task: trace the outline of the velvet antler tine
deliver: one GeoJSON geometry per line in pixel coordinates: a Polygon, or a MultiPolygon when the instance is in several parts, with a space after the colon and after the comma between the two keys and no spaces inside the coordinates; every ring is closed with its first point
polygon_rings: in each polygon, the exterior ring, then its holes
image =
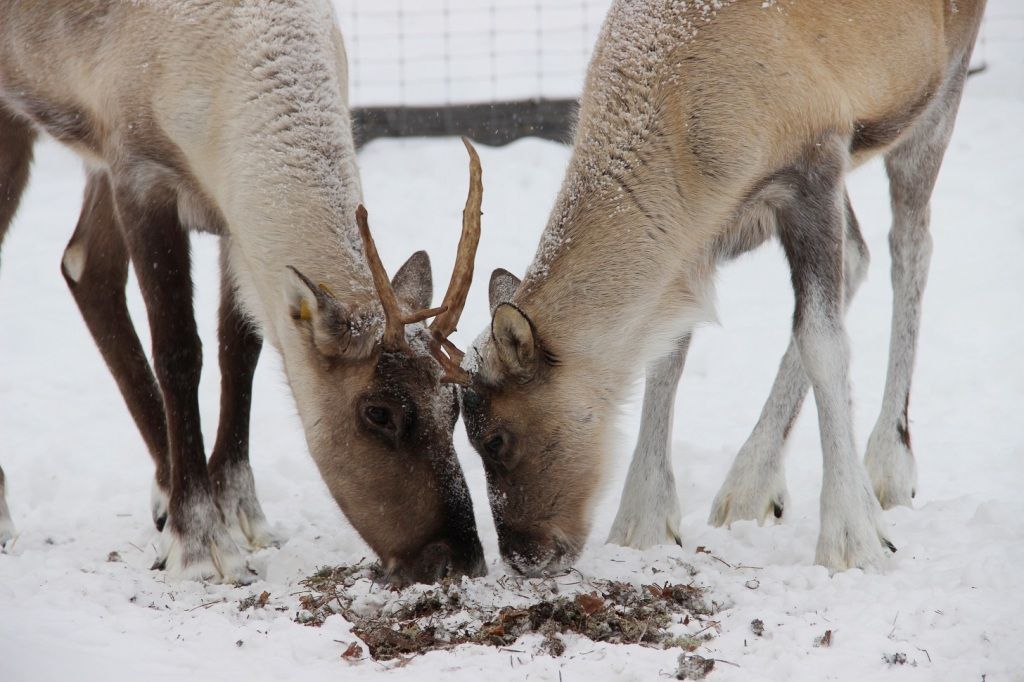
{"type": "Polygon", "coordinates": [[[442,304],[448,310],[436,318],[429,328],[446,338],[455,330],[465,305],[472,279],[476,252],[480,237],[482,196],[483,192],[481,163],[476,150],[467,138],[463,137],[463,142],[470,156],[470,187],[463,215],[463,226],[456,261],[448,288],[442,304]]]}
{"type": "Polygon", "coordinates": [[[466,354],[447,338],[443,338],[441,341],[441,345],[449,356],[457,363],[461,363],[466,354]]]}
{"type": "Polygon", "coordinates": [[[412,313],[402,318],[402,322],[405,324],[413,324],[418,322],[422,322],[430,318],[444,313],[447,309],[444,305],[440,307],[425,309],[412,313]]]}
{"type": "Polygon", "coordinates": [[[405,337],[403,317],[395,294],[385,269],[381,261],[368,225],[368,215],[364,205],[359,205],[356,211],[357,224],[363,244],[365,254],[375,287],[383,308],[385,319],[385,326],[383,338],[383,346],[389,350],[398,350],[407,348],[405,337]]]}
{"type": "Polygon", "coordinates": [[[444,372],[441,378],[441,383],[455,383],[467,386],[471,383],[471,377],[470,373],[463,369],[458,362],[446,355],[439,344],[433,343],[430,346],[430,351],[433,356],[441,366],[444,372]]]}

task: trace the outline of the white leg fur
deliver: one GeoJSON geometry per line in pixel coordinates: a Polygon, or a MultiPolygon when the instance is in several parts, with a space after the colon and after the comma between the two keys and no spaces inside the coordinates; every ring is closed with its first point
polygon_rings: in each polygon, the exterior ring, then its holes
{"type": "Polygon", "coordinates": [[[804,321],[796,335],[803,362],[812,382],[818,412],[823,456],[823,478],[820,509],[821,525],[815,561],[833,572],[854,568],[879,568],[884,558],[883,546],[893,547],[884,536],[881,523],[881,508],[872,490],[867,474],[856,455],[851,416],[848,372],[849,352],[846,335],[839,320],[832,320],[818,301],[814,301],[804,309],[804,321]]]}
{"type": "Polygon", "coordinates": [[[166,570],[167,575],[173,580],[204,580],[221,583],[244,584],[252,581],[253,577],[247,567],[242,553],[225,526],[220,511],[209,496],[193,495],[192,505],[184,510],[186,527],[190,529],[189,535],[182,535],[175,530],[175,519],[172,515],[161,536],[160,554],[153,568],[166,570]]]}
{"type": "Polygon", "coordinates": [[[165,528],[169,506],[169,493],[163,490],[159,485],[155,477],[151,486],[151,515],[155,525],[160,532],[165,528]]]}
{"type": "Polygon", "coordinates": [[[889,362],[881,412],[868,442],[865,463],[876,494],[884,509],[899,505],[910,506],[917,487],[916,463],[911,448],[908,412],[913,369],[921,316],[923,294],[926,284],[932,248],[929,201],[944,153],[951,136],[969,55],[958,66],[961,72],[953,74],[943,95],[919,123],[910,138],[886,156],[886,166],[890,181],[893,221],[889,239],[892,263],[893,306],[889,362]]]}
{"type": "Polygon", "coordinates": [[[11,518],[8,516],[0,516],[0,550],[5,550],[10,542],[13,546],[13,541],[17,535],[16,529],[11,518]]]}
{"type": "Polygon", "coordinates": [[[917,480],[917,471],[916,462],[911,450],[897,436],[896,425],[884,424],[880,417],[868,441],[864,463],[877,498],[884,509],[888,509],[898,506],[912,506],[912,499],[916,496],[917,480]]]}
{"type": "Polygon", "coordinates": [[[691,337],[685,336],[671,353],[655,362],[647,371],[639,439],[631,462],[618,512],[607,542],[641,549],[665,543],[681,544],[679,535],[680,511],[671,459],[671,436],[676,390],[683,368],[691,337]]]}
{"type": "Polygon", "coordinates": [[[865,461],[876,494],[884,509],[899,505],[911,506],[917,483],[916,463],[910,445],[908,408],[915,352],[920,323],[922,301],[932,249],[932,239],[928,230],[929,216],[928,206],[907,206],[906,192],[894,189],[894,223],[890,235],[892,263],[893,306],[889,361],[881,412],[868,442],[865,461]]]}
{"type": "Polygon", "coordinates": [[[228,469],[223,473],[215,493],[217,505],[222,512],[228,528],[236,542],[253,550],[274,546],[280,546],[282,538],[270,528],[257,496],[252,471],[247,462],[240,462],[229,465],[228,469]]]}

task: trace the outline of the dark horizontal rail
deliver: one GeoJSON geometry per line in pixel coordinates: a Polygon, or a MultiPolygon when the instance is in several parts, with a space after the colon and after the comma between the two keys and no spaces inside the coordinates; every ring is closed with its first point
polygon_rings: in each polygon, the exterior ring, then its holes
{"type": "Polygon", "coordinates": [[[385,137],[448,136],[463,135],[483,144],[497,146],[504,145],[524,136],[534,136],[562,143],[570,143],[576,115],[577,99],[529,99],[528,100],[429,107],[366,107],[353,109],[353,122],[357,146],[361,146],[374,139],[385,137]]]}

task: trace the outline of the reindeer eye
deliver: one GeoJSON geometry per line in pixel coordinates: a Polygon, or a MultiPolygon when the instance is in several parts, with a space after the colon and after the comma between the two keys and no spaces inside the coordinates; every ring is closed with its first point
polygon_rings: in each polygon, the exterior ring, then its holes
{"type": "Polygon", "coordinates": [[[505,439],[501,434],[497,434],[488,439],[483,446],[486,453],[492,457],[496,457],[501,454],[505,444],[505,439]]]}
{"type": "Polygon", "coordinates": [[[375,405],[364,407],[364,417],[372,424],[378,427],[385,428],[392,426],[392,413],[388,408],[375,405]]]}

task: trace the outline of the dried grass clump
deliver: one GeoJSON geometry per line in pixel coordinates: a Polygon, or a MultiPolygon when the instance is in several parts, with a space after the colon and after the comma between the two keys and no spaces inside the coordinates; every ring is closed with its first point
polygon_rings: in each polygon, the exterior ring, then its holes
{"type": "Polygon", "coordinates": [[[671,630],[705,622],[712,613],[702,588],[689,584],[646,585],[639,587],[621,581],[589,580],[574,594],[559,594],[557,585],[545,585],[544,581],[518,581],[513,591],[504,584],[493,585],[485,604],[480,598],[481,591],[486,592],[487,583],[467,580],[446,580],[433,587],[415,586],[399,592],[387,592],[384,586],[367,601],[366,581],[380,581],[382,571],[374,564],[360,564],[322,569],[301,583],[308,591],[300,596],[301,611],[297,621],[318,627],[331,615],[340,614],[353,624],[352,632],[364,643],[372,659],[388,660],[471,643],[506,648],[524,636],[534,634],[542,636],[541,651],[557,657],[566,651],[562,635],[575,634],[597,642],[641,645],[660,648],[680,647],[689,652],[711,637],[710,628],[697,628],[699,634],[681,635],[671,630]],[[523,603],[515,606],[506,605],[513,596],[523,603]]]}

